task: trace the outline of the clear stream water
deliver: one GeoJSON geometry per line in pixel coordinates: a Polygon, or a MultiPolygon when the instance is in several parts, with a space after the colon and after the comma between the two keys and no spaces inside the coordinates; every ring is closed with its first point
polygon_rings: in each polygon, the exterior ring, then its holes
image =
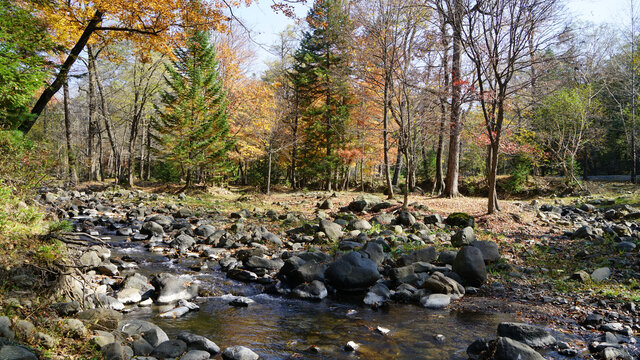
{"type": "Polygon", "coordinates": [[[494,336],[499,322],[514,320],[509,314],[493,314],[472,312],[438,311],[428,310],[414,305],[392,304],[386,310],[373,310],[356,301],[350,302],[342,300],[326,299],[321,302],[308,302],[263,294],[254,286],[227,279],[214,262],[210,262],[211,268],[200,272],[189,271],[189,266],[199,260],[193,259],[173,260],[147,251],[138,244],[113,241],[112,254],[117,257],[127,256],[136,260],[140,267],[139,272],[146,275],[163,272],[193,275],[200,283],[200,287],[218,294],[244,295],[253,299],[256,303],[246,308],[236,308],[229,305],[229,297],[221,296],[195,299],[201,309],[177,319],[162,319],[156,316],[162,309],[158,307],[136,308],[127,316],[147,320],[157,324],[172,337],[185,330],[208,337],[223,349],[233,345],[243,345],[258,353],[262,359],[467,359],[465,349],[475,338],[494,336]],[[361,345],[356,353],[344,352],[343,347],[350,340],[361,345]],[[385,336],[374,331],[379,326],[390,329],[390,333],[385,336]],[[434,337],[441,333],[446,339],[442,344],[434,337]],[[319,353],[307,350],[313,345],[320,349],[319,353]],[[356,314],[348,315],[348,310],[356,310],[356,314]]]}

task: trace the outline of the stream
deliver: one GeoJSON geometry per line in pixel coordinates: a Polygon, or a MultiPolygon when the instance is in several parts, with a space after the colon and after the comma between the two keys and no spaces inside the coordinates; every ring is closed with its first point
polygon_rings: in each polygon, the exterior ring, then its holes
{"type": "Polygon", "coordinates": [[[198,280],[200,288],[221,296],[199,297],[195,301],[200,307],[199,311],[191,312],[178,319],[163,319],[156,316],[167,308],[158,306],[146,307],[131,307],[127,317],[148,320],[160,326],[172,338],[184,330],[208,337],[222,348],[235,345],[243,345],[258,353],[262,359],[466,359],[466,347],[478,337],[494,337],[499,322],[514,320],[509,314],[496,314],[442,310],[434,311],[411,305],[393,303],[385,309],[373,310],[362,304],[361,299],[351,301],[328,298],[320,302],[310,302],[263,294],[257,285],[247,284],[226,278],[215,261],[208,261],[210,268],[199,272],[190,271],[190,266],[202,261],[194,258],[171,259],[148,251],[140,243],[128,242],[117,236],[109,236],[113,256],[135,261],[139,267],[138,272],[147,276],[163,272],[175,274],[188,274],[198,280]],[[244,296],[254,299],[255,303],[242,309],[228,305],[231,295],[244,296]],[[345,352],[342,347],[350,340],[361,345],[356,353],[345,352]],[[375,330],[378,326],[390,329],[389,334],[383,335],[375,330]],[[439,334],[444,335],[444,342],[435,337],[439,334]]]}

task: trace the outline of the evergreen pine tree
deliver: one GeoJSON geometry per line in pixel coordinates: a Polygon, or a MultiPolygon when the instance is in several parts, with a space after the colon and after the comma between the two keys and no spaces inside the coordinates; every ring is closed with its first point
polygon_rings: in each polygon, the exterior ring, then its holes
{"type": "Polygon", "coordinates": [[[325,188],[331,189],[340,161],[337,152],[347,142],[345,129],[350,115],[348,78],[349,74],[349,43],[351,36],[351,27],[345,0],[323,0],[315,2],[307,18],[309,30],[305,32],[299,48],[294,55],[295,64],[292,76],[298,95],[305,137],[301,152],[302,175],[308,179],[323,179],[325,188]]]}
{"type": "Polygon", "coordinates": [[[162,107],[157,107],[157,129],[159,133],[159,139],[165,159],[174,163],[180,167],[187,187],[191,186],[195,170],[213,171],[218,174],[227,170],[228,164],[225,155],[234,143],[229,137],[229,130],[226,95],[218,75],[218,64],[214,47],[210,42],[209,34],[200,30],[192,34],[184,48],[179,48],[174,51],[175,58],[167,68],[166,82],[169,89],[161,94],[162,107]]]}

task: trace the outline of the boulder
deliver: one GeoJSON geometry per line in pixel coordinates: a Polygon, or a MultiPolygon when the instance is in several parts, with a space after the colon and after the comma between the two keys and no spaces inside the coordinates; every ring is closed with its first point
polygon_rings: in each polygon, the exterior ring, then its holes
{"type": "Polygon", "coordinates": [[[395,218],[392,214],[384,213],[385,214],[380,214],[375,216],[371,219],[371,223],[380,225],[387,226],[391,224],[395,218]]]}
{"type": "Polygon", "coordinates": [[[163,227],[161,225],[154,221],[149,221],[144,223],[140,231],[140,233],[151,236],[157,237],[161,237],[164,233],[163,227]]]}
{"type": "Polygon", "coordinates": [[[98,308],[96,309],[91,309],[82,311],[77,314],[76,317],[81,320],[85,321],[88,327],[93,330],[113,330],[117,328],[123,317],[122,313],[111,309],[98,308]]]}
{"type": "Polygon", "coordinates": [[[269,259],[261,257],[255,256],[250,256],[244,263],[247,268],[254,269],[278,270],[283,267],[284,263],[281,259],[269,259]]]}
{"type": "Polygon", "coordinates": [[[375,308],[379,307],[383,305],[391,299],[391,293],[388,287],[382,283],[377,283],[371,287],[365,296],[363,302],[367,305],[371,306],[375,308]]]}
{"type": "Polygon", "coordinates": [[[451,213],[445,221],[445,224],[450,226],[457,227],[475,227],[475,221],[473,217],[468,214],[464,213],[451,213]]]}
{"type": "Polygon", "coordinates": [[[449,295],[443,294],[432,294],[421,298],[420,302],[423,307],[430,309],[442,309],[447,307],[450,303],[451,299],[449,295]]]}
{"type": "Polygon", "coordinates": [[[96,267],[100,265],[102,261],[98,255],[97,252],[93,251],[87,251],[79,258],[79,262],[82,266],[92,268],[96,267]]]}
{"type": "Polygon", "coordinates": [[[361,253],[355,252],[349,252],[334,262],[329,265],[325,273],[325,277],[334,288],[345,291],[361,291],[366,289],[375,283],[380,277],[376,264],[371,260],[365,257],[361,253]]]}
{"type": "Polygon", "coordinates": [[[359,196],[353,201],[348,205],[348,209],[355,212],[362,212],[369,209],[378,204],[382,203],[381,199],[373,195],[368,194],[364,194],[359,196]]]}
{"type": "Polygon", "coordinates": [[[611,271],[610,269],[606,267],[602,267],[595,270],[591,273],[591,279],[596,282],[601,282],[608,279],[611,275],[611,271]]]}
{"type": "Polygon", "coordinates": [[[434,214],[428,215],[424,217],[424,223],[428,225],[435,224],[439,224],[443,223],[443,219],[441,215],[436,213],[434,214]]]}
{"type": "Polygon", "coordinates": [[[182,360],[205,360],[210,359],[210,355],[208,352],[199,350],[190,350],[179,359],[182,360]]]}
{"type": "Polygon", "coordinates": [[[453,265],[453,269],[463,280],[465,284],[475,287],[480,287],[487,279],[487,273],[482,252],[477,248],[470,246],[466,246],[459,250],[453,265]]]}
{"type": "Polygon", "coordinates": [[[120,322],[117,327],[117,330],[127,336],[139,335],[147,341],[151,346],[156,347],[162,343],[169,341],[167,334],[162,329],[156,325],[147,321],[141,320],[126,320],[120,322]]]}
{"type": "Polygon", "coordinates": [[[243,346],[233,346],[226,349],[222,354],[222,360],[255,360],[259,359],[259,355],[254,352],[248,348],[243,346]]]}
{"type": "Polygon", "coordinates": [[[208,352],[211,356],[215,356],[220,353],[220,348],[212,341],[203,336],[198,335],[187,332],[181,332],[177,337],[178,339],[183,341],[186,343],[189,350],[197,350],[204,351],[208,352]]]}
{"type": "Polygon", "coordinates": [[[544,357],[527,345],[512,339],[504,337],[499,337],[492,345],[489,352],[492,352],[492,357],[486,357],[495,360],[544,360],[544,357]]]}
{"type": "Polygon", "coordinates": [[[156,347],[150,355],[159,359],[176,358],[186,352],[187,348],[186,343],[180,340],[170,340],[161,343],[156,347]]]}
{"type": "Polygon", "coordinates": [[[211,225],[207,224],[205,224],[197,227],[194,231],[195,235],[200,236],[207,238],[212,235],[216,232],[216,228],[211,225]]]}
{"type": "Polygon", "coordinates": [[[198,287],[189,276],[176,276],[165,273],[153,276],[152,283],[156,290],[156,302],[160,304],[166,304],[178,301],[179,300],[189,300],[198,295],[198,287]]]}
{"type": "Polygon", "coordinates": [[[451,241],[452,245],[456,247],[460,247],[470,245],[476,240],[476,236],[472,227],[466,227],[460,230],[459,230],[452,236],[451,241]]]}
{"type": "Polygon", "coordinates": [[[385,258],[384,250],[381,244],[376,242],[370,241],[365,244],[365,245],[360,251],[364,256],[369,258],[379,266],[382,264],[385,258]]]}
{"type": "Polygon", "coordinates": [[[328,238],[332,241],[336,241],[340,239],[344,235],[342,231],[342,227],[334,222],[327,220],[320,220],[319,232],[320,231],[326,234],[328,238]]]}
{"type": "Polygon", "coordinates": [[[323,282],[317,280],[313,280],[310,284],[301,284],[294,288],[291,294],[296,297],[301,299],[308,300],[313,300],[318,301],[326,297],[328,294],[327,290],[323,282]]]}
{"type": "Polygon", "coordinates": [[[333,208],[333,203],[330,198],[328,198],[322,202],[318,207],[320,209],[324,210],[328,210],[332,208],[333,208]]]}
{"type": "Polygon", "coordinates": [[[361,219],[357,220],[355,220],[350,223],[349,224],[348,228],[351,230],[367,231],[371,229],[372,227],[370,223],[367,220],[361,219]]]}
{"type": "Polygon", "coordinates": [[[416,262],[425,262],[429,263],[435,260],[437,255],[435,248],[431,245],[430,247],[424,248],[402,256],[397,262],[399,266],[406,266],[412,264],[416,262]]]}
{"type": "Polygon", "coordinates": [[[410,212],[406,211],[401,211],[398,215],[396,219],[396,223],[403,226],[408,227],[412,226],[416,221],[416,218],[410,212]]]}
{"type": "Polygon", "coordinates": [[[489,240],[485,240],[481,241],[476,240],[471,243],[471,246],[478,248],[481,252],[484,260],[486,264],[495,262],[499,260],[500,258],[499,248],[497,244],[493,241],[489,240]]]}
{"type": "Polygon", "coordinates": [[[443,250],[438,256],[438,261],[443,264],[448,265],[453,265],[454,262],[457,255],[457,251],[447,250],[443,250]]]}
{"type": "Polygon", "coordinates": [[[465,293],[464,287],[453,279],[447,277],[439,272],[434,272],[431,276],[424,281],[421,287],[435,293],[450,295],[454,299],[459,299],[463,297],[465,293]]]}
{"type": "Polygon", "coordinates": [[[499,324],[498,329],[498,336],[509,338],[520,342],[534,348],[544,348],[556,344],[556,339],[546,330],[540,327],[533,325],[521,323],[504,322],[499,324]]]}

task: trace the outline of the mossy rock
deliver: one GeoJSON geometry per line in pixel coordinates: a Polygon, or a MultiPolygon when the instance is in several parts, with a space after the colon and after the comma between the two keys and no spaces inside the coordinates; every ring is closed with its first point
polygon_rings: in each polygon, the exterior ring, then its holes
{"type": "Polygon", "coordinates": [[[454,227],[470,227],[475,228],[475,221],[473,217],[466,213],[457,212],[459,213],[453,213],[448,216],[445,221],[445,224],[454,227]]]}

